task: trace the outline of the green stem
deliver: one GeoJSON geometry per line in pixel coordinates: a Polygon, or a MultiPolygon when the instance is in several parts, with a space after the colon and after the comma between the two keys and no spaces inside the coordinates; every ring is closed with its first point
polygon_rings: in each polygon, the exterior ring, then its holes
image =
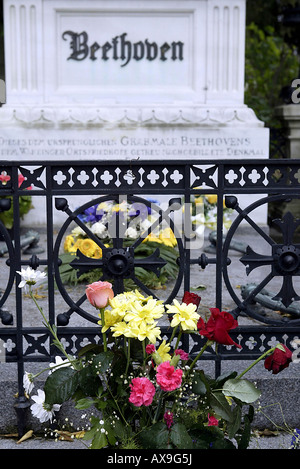
{"type": "Polygon", "coordinates": [[[178,328],[178,326],[176,326],[173,330],[172,334],[170,338],[169,343],[171,344],[172,341],[178,328]]]}
{"type": "Polygon", "coordinates": [[[112,393],[108,384],[108,382],[106,379],[106,383],[107,389],[109,392],[118,410],[120,415],[126,426],[130,426],[126,419],[125,418],[119,406],[117,401],[112,393]]]}
{"type": "Polygon", "coordinates": [[[152,422],[152,424],[155,424],[156,423],[160,412],[162,400],[162,395],[163,391],[161,390],[160,390],[158,403],[157,406],[157,407],[154,418],[152,422]]]}
{"type": "Polygon", "coordinates": [[[260,361],[265,358],[265,357],[271,353],[273,353],[277,346],[275,346],[267,351],[257,359],[244,370],[236,379],[239,379],[245,374],[260,361]]]}
{"type": "Polygon", "coordinates": [[[126,366],[125,375],[127,376],[130,360],[130,338],[128,338],[127,343],[127,362],[126,366]]]}
{"type": "Polygon", "coordinates": [[[178,347],[181,336],[183,331],[182,330],[181,328],[177,338],[176,344],[174,348],[175,351],[178,347]]]}
{"type": "Polygon", "coordinates": [[[189,373],[191,372],[191,371],[194,367],[196,363],[202,354],[203,354],[207,347],[211,345],[213,343],[209,340],[207,340],[207,341],[202,348],[196,357],[193,361],[190,366],[189,373]]]}
{"type": "MultiPolygon", "coordinates": [[[[102,330],[105,325],[105,321],[104,308],[100,308],[101,318],[101,322],[102,330]]],[[[107,350],[107,344],[106,333],[104,332],[102,332],[103,341],[104,349],[105,353],[107,350]]]]}
{"type": "Polygon", "coordinates": [[[56,331],[52,325],[51,327],[51,325],[45,316],[43,311],[36,300],[32,291],[31,287],[30,285],[29,292],[30,296],[42,316],[43,319],[45,323],[45,325],[50,332],[54,338],[54,343],[58,349],[62,352],[71,364],[73,364],[77,360],[72,360],[72,358],[68,355],[63,346],[59,340],[57,336],[56,331]]]}

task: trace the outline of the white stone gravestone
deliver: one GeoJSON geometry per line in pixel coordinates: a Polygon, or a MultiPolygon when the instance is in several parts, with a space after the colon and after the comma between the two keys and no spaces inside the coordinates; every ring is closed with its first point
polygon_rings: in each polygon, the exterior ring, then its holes
{"type": "MultiPolygon", "coordinates": [[[[223,158],[248,159],[269,157],[269,132],[244,102],[245,5],[245,0],[183,0],[179,2],[168,0],[30,0],[4,0],[4,19],[7,102],[0,110],[0,157],[4,160],[48,160],[165,159],[204,159],[208,161],[223,158]]],[[[265,224],[266,216],[265,211],[258,220],[265,224]]]]}

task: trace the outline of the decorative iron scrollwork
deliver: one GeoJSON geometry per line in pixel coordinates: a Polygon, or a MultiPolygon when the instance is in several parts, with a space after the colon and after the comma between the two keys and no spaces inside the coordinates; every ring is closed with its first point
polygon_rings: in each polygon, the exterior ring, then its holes
{"type": "Polygon", "coordinates": [[[279,302],[286,308],[298,301],[300,297],[294,288],[293,278],[300,275],[300,244],[294,243],[295,231],[300,225],[300,220],[294,218],[292,214],[288,212],[283,216],[282,220],[277,219],[272,222],[280,229],[282,236],[282,243],[277,243],[253,221],[249,215],[254,209],[261,205],[272,201],[287,200],[289,196],[272,196],[263,199],[242,210],[237,202],[237,198],[234,202],[231,197],[230,202],[231,204],[239,214],[229,231],[224,244],[224,255],[229,250],[232,237],[242,220],[246,220],[264,239],[269,245],[271,250],[270,254],[261,254],[257,252],[251,247],[247,246],[246,252],[239,260],[246,266],[246,274],[249,275],[254,269],[264,266],[270,266],[270,273],[259,283],[252,286],[247,295],[243,294],[243,301],[242,303],[231,287],[225,265],[224,272],[224,278],[229,291],[241,310],[246,310],[249,315],[254,315],[247,306],[261,294],[265,286],[275,277],[282,277],[282,285],[279,292],[268,300],[273,300],[273,305],[279,302]]]}
{"type": "MultiPolygon", "coordinates": [[[[59,290],[70,308],[68,312],[58,315],[58,325],[67,325],[70,317],[74,311],[92,322],[97,322],[97,319],[82,308],[86,298],[84,293],[78,301],[73,301],[64,286],[60,278],[59,265],[59,251],[62,240],[72,222],[74,222],[83,229],[88,237],[98,244],[102,251],[102,257],[97,259],[88,257],[78,250],[70,265],[77,273],[77,277],[94,269],[101,269],[101,277],[98,279],[112,281],[115,294],[122,293],[124,289],[124,282],[127,278],[132,279],[137,286],[147,294],[157,297],[135,274],[135,267],[141,267],[152,272],[158,277],[162,268],[167,262],[161,257],[159,247],[150,255],[146,257],[138,257],[135,253],[136,249],[143,241],[163,220],[168,223],[176,236],[179,253],[179,257],[183,257],[183,243],[170,216],[173,211],[181,208],[176,199],[171,199],[168,207],[165,211],[157,207],[158,218],[143,232],[139,238],[134,240],[130,246],[123,246],[124,230],[122,226],[122,216],[116,210],[114,224],[114,235],[111,241],[113,246],[107,246],[103,241],[93,234],[89,228],[80,219],[79,214],[89,207],[110,200],[119,201],[121,196],[117,195],[98,198],[80,207],[74,212],[70,209],[67,200],[63,198],[56,199],[56,208],[66,213],[68,218],[58,234],[54,251],[56,279],[59,290]]],[[[177,279],[167,301],[171,301],[177,293],[182,281],[184,266],[179,264],[179,270],[177,279]]],[[[127,200],[131,202],[138,202],[153,207],[147,200],[128,195],[127,200]]]]}

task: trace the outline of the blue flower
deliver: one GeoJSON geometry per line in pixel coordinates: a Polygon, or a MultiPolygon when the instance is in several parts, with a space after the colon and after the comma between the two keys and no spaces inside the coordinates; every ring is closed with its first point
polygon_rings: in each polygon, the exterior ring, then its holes
{"type": "Polygon", "coordinates": [[[103,215],[103,211],[101,210],[97,210],[98,206],[97,204],[86,209],[83,213],[78,215],[78,218],[85,223],[89,223],[87,222],[94,223],[100,221],[103,215]]]}
{"type": "Polygon", "coordinates": [[[299,448],[300,440],[300,429],[295,428],[294,430],[294,434],[291,441],[290,449],[297,449],[299,448]]]}

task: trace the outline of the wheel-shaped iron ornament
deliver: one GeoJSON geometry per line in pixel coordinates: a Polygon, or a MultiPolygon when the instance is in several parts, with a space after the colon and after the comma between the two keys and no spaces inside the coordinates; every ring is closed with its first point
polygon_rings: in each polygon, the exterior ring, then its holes
{"type": "Polygon", "coordinates": [[[262,266],[269,266],[271,271],[257,284],[250,289],[248,295],[242,300],[235,292],[230,282],[227,264],[223,268],[223,277],[227,288],[230,294],[238,306],[238,310],[245,311],[248,315],[265,323],[276,323],[281,324],[288,321],[294,324],[300,322],[300,319],[290,319],[286,317],[274,318],[269,318],[254,311],[250,306],[255,300],[256,296],[260,294],[270,281],[276,277],[282,277],[282,284],[279,292],[274,294],[269,300],[278,301],[287,308],[296,302],[300,299],[299,293],[295,291],[294,280],[300,276],[300,245],[294,242],[296,229],[300,226],[300,220],[294,218],[294,217],[289,211],[283,216],[282,220],[278,219],[272,221],[280,230],[282,237],[282,242],[278,243],[258,225],[251,219],[251,213],[260,206],[267,203],[284,201],[292,199],[300,199],[299,195],[275,195],[260,199],[244,209],[239,206],[237,198],[233,196],[227,196],[225,199],[226,206],[235,209],[239,215],[233,222],[224,241],[223,250],[223,255],[227,257],[231,241],[241,223],[245,221],[266,241],[269,246],[270,254],[261,254],[251,247],[247,247],[246,252],[240,259],[246,268],[246,274],[248,275],[254,270],[262,266]]]}
{"type": "MultiPolygon", "coordinates": [[[[166,264],[166,260],[161,257],[159,247],[148,257],[136,257],[136,250],[148,235],[156,229],[163,221],[167,222],[173,232],[177,242],[178,258],[183,257],[183,243],[171,217],[171,212],[182,207],[179,202],[175,203],[170,201],[169,207],[165,210],[143,198],[128,195],[126,199],[129,204],[138,204],[155,211],[158,216],[129,246],[124,245],[124,234],[125,230],[121,220],[122,212],[115,211],[113,235],[109,246],[100,238],[95,235],[89,227],[81,220],[80,216],[84,211],[93,206],[110,201],[118,204],[122,196],[118,195],[106,195],[93,200],[83,205],[73,212],[69,208],[67,200],[63,198],[56,198],[55,205],[57,209],[65,212],[69,216],[59,231],[54,248],[54,267],[56,282],[62,296],[70,308],[67,312],[58,315],[57,320],[58,325],[67,325],[71,315],[74,311],[89,321],[96,323],[100,319],[87,312],[82,306],[86,299],[85,292],[76,302],[72,299],[62,281],[60,273],[60,262],[59,258],[62,242],[70,226],[74,222],[83,230],[88,237],[98,245],[102,252],[101,258],[88,257],[78,250],[70,266],[77,271],[77,277],[94,269],[101,269],[100,280],[112,281],[115,295],[124,291],[124,280],[130,278],[141,291],[147,294],[159,299],[135,274],[135,267],[141,267],[159,276],[161,268],[166,264]]],[[[183,278],[183,267],[178,263],[178,272],[176,280],[166,302],[172,301],[179,289],[183,278]]]]}
{"type": "MultiPolygon", "coordinates": [[[[13,319],[12,314],[2,308],[4,305],[10,293],[14,283],[16,268],[14,260],[15,260],[15,253],[11,238],[4,224],[0,220],[0,234],[2,238],[8,254],[8,259],[6,263],[10,270],[9,271],[7,279],[6,286],[0,294],[0,319],[4,325],[10,325],[13,323],[13,319]]],[[[0,200],[0,212],[6,211],[10,208],[11,204],[11,200],[8,198],[4,198],[0,200]]]]}

